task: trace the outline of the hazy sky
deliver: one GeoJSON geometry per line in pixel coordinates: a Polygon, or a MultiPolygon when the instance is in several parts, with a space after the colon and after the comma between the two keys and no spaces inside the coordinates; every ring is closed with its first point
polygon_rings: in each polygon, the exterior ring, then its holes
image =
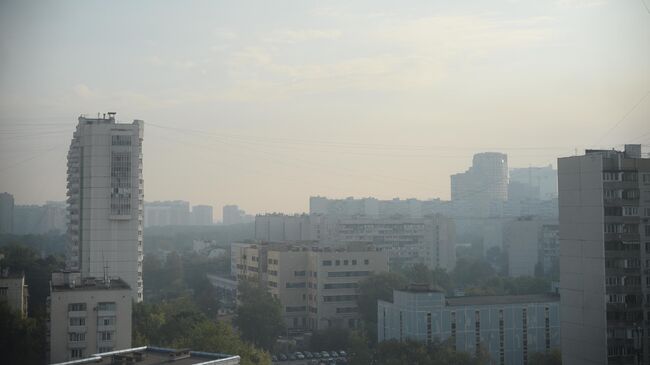
{"type": "Polygon", "coordinates": [[[144,164],[146,201],[177,199],[215,206],[215,217],[220,217],[222,204],[236,203],[249,212],[306,211],[309,195],[441,198],[449,198],[449,174],[466,170],[475,152],[494,151],[508,152],[510,167],[555,164],[555,158],[589,147],[609,147],[629,142],[650,143],[650,15],[642,0],[452,1],[172,1],[5,1],[0,1],[0,190],[13,193],[18,204],[65,199],[66,151],[79,114],[116,111],[119,120],[145,119],[144,164]]]}

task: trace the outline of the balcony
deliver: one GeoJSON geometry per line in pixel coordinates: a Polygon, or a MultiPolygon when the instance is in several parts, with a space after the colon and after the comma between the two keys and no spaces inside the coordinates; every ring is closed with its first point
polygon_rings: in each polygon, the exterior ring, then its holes
{"type": "Polygon", "coordinates": [[[73,318],[86,317],[87,313],[86,311],[69,311],[68,314],[68,318],[73,318]]]}
{"type": "Polygon", "coordinates": [[[88,328],[84,325],[79,325],[73,326],[75,325],[69,325],[68,328],[68,332],[81,333],[86,333],[87,329],[88,328]]]}
{"type": "Polygon", "coordinates": [[[97,331],[100,332],[112,331],[114,332],[116,328],[116,326],[114,325],[98,325],[97,327],[97,331]]]}
{"type": "Polygon", "coordinates": [[[86,348],[87,346],[87,342],[85,341],[68,341],[68,348],[73,349],[79,349],[86,348]]]}
{"type": "Polygon", "coordinates": [[[100,310],[97,312],[97,316],[100,317],[115,317],[116,315],[116,311],[114,310],[100,310]]]}

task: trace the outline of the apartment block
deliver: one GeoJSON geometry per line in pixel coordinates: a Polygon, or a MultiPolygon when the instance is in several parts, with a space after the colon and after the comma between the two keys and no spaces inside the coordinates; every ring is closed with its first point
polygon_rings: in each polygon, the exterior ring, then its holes
{"type": "Polygon", "coordinates": [[[337,242],[349,244],[356,243],[372,244],[384,251],[388,252],[391,262],[408,265],[421,263],[432,269],[442,268],[449,271],[453,269],[456,261],[455,248],[455,228],[454,221],[440,214],[420,218],[376,218],[341,219],[337,223],[335,238],[337,242]]]}
{"type": "Polygon", "coordinates": [[[190,204],[186,201],[177,200],[175,201],[166,201],[146,202],[144,205],[144,223],[145,227],[172,226],[187,226],[190,222],[190,204]]]}
{"type": "Polygon", "coordinates": [[[144,122],[136,119],[132,124],[116,123],[114,112],[97,118],[79,117],[79,121],[71,142],[68,154],[67,200],[68,204],[68,233],[69,241],[66,258],[66,267],[72,271],[80,271],[83,277],[103,277],[106,270],[110,276],[117,276],[127,282],[133,291],[133,298],[138,301],[142,301],[143,289],[142,272],[143,250],[143,201],[142,146],[144,122]]]}
{"type": "Polygon", "coordinates": [[[449,341],[456,350],[474,354],[484,349],[490,354],[491,360],[490,364],[511,365],[522,365],[527,364],[533,352],[546,353],[560,347],[559,297],[552,295],[494,296],[472,297],[446,297],[444,293],[417,287],[412,287],[407,290],[394,290],[392,302],[378,300],[378,341],[393,340],[403,341],[411,340],[429,344],[435,340],[449,341]]]}
{"type": "Polygon", "coordinates": [[[213,207],[208,205],[197,205],[192,207],[191,216],[191,221],[193,225],[200,225],[204,226],[213,224],[213,207]]]}
{"type": "Polygon", "coordinates": [[[650,158],[642,158],[641,145],[626,145],[624,151],[608,150],[586,150],[586,155],[558,158],[559,207],[561,323],[563,364],[650,364],[650,268],[650,158]]]}
{"type": "Polygon", "coordinates": [[[81,359],[96,353],[103,353],[131,348],[131,336],[132,294],[131,289],[127,283],[120,279],[97,279],[89,277],[84,277],[78,272],[60,272],[52,274],[50,296],[48,300],[49,320],[49,342],[50,362],[55,363],[81,359]]]}
{"type": "Polygon", "coordinates": [[[359,320],[358,308],[356,304],[359,282],[375,273],[388,271],[388,253],[371,245],[362,244],[325,247],[312,244],[284,244],[262,243],[260,244],[239,244],[238,249],[233,251],[233,260],[237,262],[238,280],[246,279],[258,281],[265,285],[273,296],[279,299],[282,305],[284,318],[289,333],[297,333],[312,330],[319,330],[333,327],[342,328],[356,328],[359,320]]]}
{"type": "Polygon", "coordinates": [[[23,272],[19,274],[10,272],[10,268],[2,268],[0,271],[0,301],[6,302],[10,308],[21,313],[22,317],[27,317],[28,313],[28,296],[29,298],[28,286],[25,281],[25,276],[23,272]]]}
{"type": "Polygon", "coordinates": [[[501,204],[508,199],[508,162],[506,154],[494,152],[478,153],[473,156],[472,166],[465,172],[451,175],[451,198],[455,215],[465,217],[487,217],[500,215],[501,204]]]}
{"type": "Polygon", "coordinates": [[[558,265],[559,255],[558,222],[554,220],[550,220],[537,217],[528,216],[526,217],[520,217],[514,220],[505,223],[503,237],[504,247],[508,255],[508,266],[509,276],[515,277],[520,276],[533,276],[545,274],[550,275],[554,267],[558,265]]]}
{"type": "Polygon", "coordinates": [[[0,194],[0,234],[9,234],[14,233],[14,196],[8,193],[4,192],[0,194]]]}

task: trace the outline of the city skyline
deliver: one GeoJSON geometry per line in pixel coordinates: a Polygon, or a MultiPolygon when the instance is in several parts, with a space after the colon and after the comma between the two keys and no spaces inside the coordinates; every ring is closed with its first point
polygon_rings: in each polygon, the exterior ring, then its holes
{"type": "Polygon", "coordinates": [[[466,170],[475,152],[506,152],[511,167],[556,165],[555,158],[582,153],[585,148],[649,142],[647,122],[650,116],[647,10],[640,1],[562,0],[540,3],[506,0],[487,4],[479,2],[429,4],[421,2],[408,7],[377,3],[332,3],[326,8],[316,4],[232,5],[198,2],[193,7],[116,4],[107,9],[97,2],[28,5],[20,1],[1,4],[0,39],[4,52],[0,88],[0,190],[12,193],[19,205],[65,198],[65,149],[78,116],[115,111],[119,120],[147,120],[149,142],[144,148],[147,201],[180,199],[217,208],[234,203],[250,213],[307,211],[308,196],[449,199],[449,176],[466,170]],[[97,25],[78,32],[79,25],[90,19],[97,25]],[[156,15],[143,22],[150,9],[156,15]]]}

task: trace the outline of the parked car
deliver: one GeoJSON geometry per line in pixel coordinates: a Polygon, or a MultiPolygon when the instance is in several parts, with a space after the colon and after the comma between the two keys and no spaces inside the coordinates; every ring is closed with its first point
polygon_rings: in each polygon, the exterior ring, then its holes
{"type": "Polygon", "coordinates": [[[314,357],[312,353],[308,351],[303,351],[304,356],[308,359],[312,359],[314,357]]]}
{"type": "Polygon", "coordinates": [[[296,358],[300,360],[304,360],[305,358],[304,354],[300,352],[295,352],[294,355],[296,358]]]}
{"type": "Polygon", "coordinates": [[[297,360],[296,356],[293,354],[289,354],[288,356],[288,360],[297,360]]]}
{"type": "Polygon", "coordinates": [[[347,357],[347,353],[343,350],[339,350],[341,351],[338,351],[340,357],[347,357]]]}
{"type": "Polygon", "coordinates": [[[327,351],[321,351],[321,355],[323,358],[327,358],[331,356],[330,355],[327,351]]]}
{"type": "Polygon", "coordinates": [[[278,356],[279,360],[282,361],[287,361],[288,359],[288,358],[284,353],[280,353],[278,356]]]}
{"type": "Polygon", "coordinates": [[[323,357],[322,356],[320,352],[313,352],[313,356],[315,359],[319,359],[323,357]]]}
{"type": "Polygon", "coordinates": [[[277,356],[273,355],[272,354],[272,359],[271,357],[272,362],[277,362],[278,360],[277,356]]]}
{"type": "Polygon", "coordinates": [[[340,355],[335,351],[330,351],[330,356],[333,357],[337,357],[340,355]]]}

